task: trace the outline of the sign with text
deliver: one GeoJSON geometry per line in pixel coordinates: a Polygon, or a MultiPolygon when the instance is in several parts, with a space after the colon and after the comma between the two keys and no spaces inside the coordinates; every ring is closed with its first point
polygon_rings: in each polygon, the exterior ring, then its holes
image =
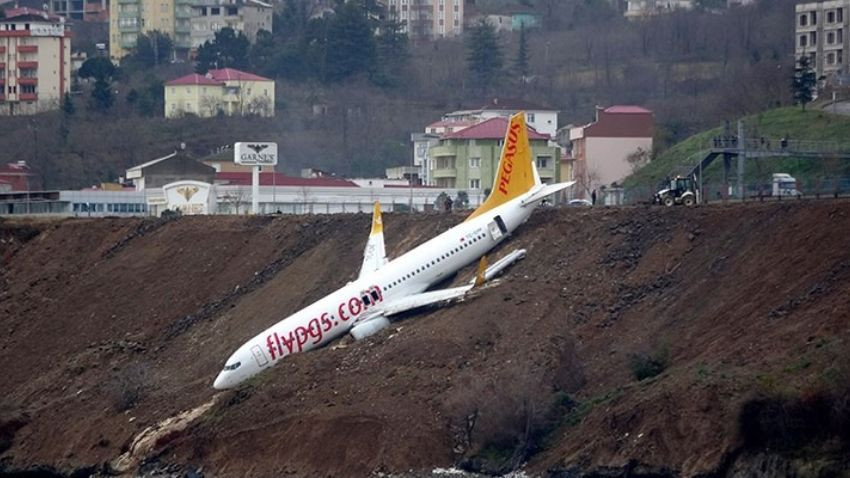
{"type": "Polygon", "coordinates": [[[210,184],[202,182],[186,180],[174,182],[163,186],[167,209],[178,211],[185,215],[210,214],[210,184]]]}
{"type": "Polygon", "coordinates": [[[60,24],[48,24],[34,23],[30,25],[30,32],[31,36],[58,36],[60,37],[64,35],[64,25],[60,24]]]}
{"type": "Polygon", "coordinates": [[[234,161],[238,164],[250,166],[276,165],[278,162],[278,152],[277,143],[271,142],[236,142],[234,149],[234,161]]]}

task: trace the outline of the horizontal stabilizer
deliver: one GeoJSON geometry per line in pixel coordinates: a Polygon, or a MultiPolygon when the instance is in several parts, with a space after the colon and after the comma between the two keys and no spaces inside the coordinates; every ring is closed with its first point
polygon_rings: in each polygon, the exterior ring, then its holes
{"type": "Polygon", "coordinates": [[[576,181],[569,181],[571,182],[558,183],[545,185],[535,191],[528,197],[522,200],[521,205],[526,206],[533,204],[551,195],[574,185],[576,181]]]}

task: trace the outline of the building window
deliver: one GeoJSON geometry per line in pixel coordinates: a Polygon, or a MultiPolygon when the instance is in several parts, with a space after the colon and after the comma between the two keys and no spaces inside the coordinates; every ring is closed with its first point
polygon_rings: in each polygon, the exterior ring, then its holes
{"type": "Polygon", "coordinates": [[[836,18],[835,13],[834,11],[828,11],[827,14],[827,23],[835,23],[836,20],[834,19],[836,18]]]}
{"type": "Polygon", "coordinates": [[[835,63],[835,57],[834,53],[831,52],[827,54],[826,59],[826,63],[829,65],[834,65],[835,63]]]}
{"type": "Polygon", "coordinates": [[[210,14],[213,16],[218,16],[221,14],[221,10],[220,7],[211,7],[210,10],[210,14]]]}
{"type": "Polygon", "coordinates": [[[802,47],[806,47],[807,45],[807,38],[805,35],[801,35],[799,38],[799,46],[802,47]]]}
{"type": "Polygon", "coordinates": [[[837,8],[836,13],[836,21],[839,22],[843,22],[843,8],[837,8]]]}
{"type": "Polygon", "coordinates": [[[531,123],[535,122],[535,114],[533,113],[526,113],[526,118],[527,122],[531,123]]]}
{"type": "Polygon", "coordinates": [[[469,189],[480,189],[480,179],[470,179],[469,182],[469,189]]]}
{"type": "Polygon", "coordinates": [[[227,7],[227,15],[230,16],[234,16],[238,15],[238,8],[236,7],[227,7]]]}
{"type": "Polygon", "coordinates": [[[808,24],[808,16],[805,14],[799,16],[799,26],[807,26],[808,24]]]}
{"type": "Polygon", "coordinates": [[[835,43],[835,36],[834,32],[828,32],[827,35],[827,44],[831,45],[835,43]]]}
{"type": "Polygon", "coordinates": [[[536,165],[538,169],[544,169],[548,168],[548,163],[549,157],[542,156],[538,156],[536,160],[536,165]]]}
{"type": "Polygon", "coordinates": [[[817,12],[811,12],[810,15],[810,24],[813,26],[817,25],[817,12]]]}
{"type": "Polygon", "coordinates": [[[811,46],[816,46],[817,44],[817,32],[810,32],[810,42],[809,42],[811,46]]]}
{"type": "Polygon", "coordinates": [[[469,167],[472,168],[480,168],[481,163],[481,159],[478,157],[473,157],[469,158],[469,167]]]}

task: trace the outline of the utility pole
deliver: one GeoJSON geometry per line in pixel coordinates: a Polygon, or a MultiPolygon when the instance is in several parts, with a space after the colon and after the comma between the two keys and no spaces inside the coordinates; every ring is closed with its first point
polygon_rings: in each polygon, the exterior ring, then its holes
{"type": "Polygon", "coordinates": [[[738,147],[737,170],[737,189],[739,199],[744,200],[744,164],[746,152],[744,126],[743,120],[738,120],[738,147]]]}

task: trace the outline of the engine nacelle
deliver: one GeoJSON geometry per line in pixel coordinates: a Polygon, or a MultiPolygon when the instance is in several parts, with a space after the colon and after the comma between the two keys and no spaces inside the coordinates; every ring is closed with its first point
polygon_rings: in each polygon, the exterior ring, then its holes
{"type": "Polygon", "coordinates": [[[390,321],[385,316],[379,316],[359,324],[358,324],[351,329],[350,333],[356,340],[360,340],[376,333],[386,327],[390,325],[390,321]]]}

